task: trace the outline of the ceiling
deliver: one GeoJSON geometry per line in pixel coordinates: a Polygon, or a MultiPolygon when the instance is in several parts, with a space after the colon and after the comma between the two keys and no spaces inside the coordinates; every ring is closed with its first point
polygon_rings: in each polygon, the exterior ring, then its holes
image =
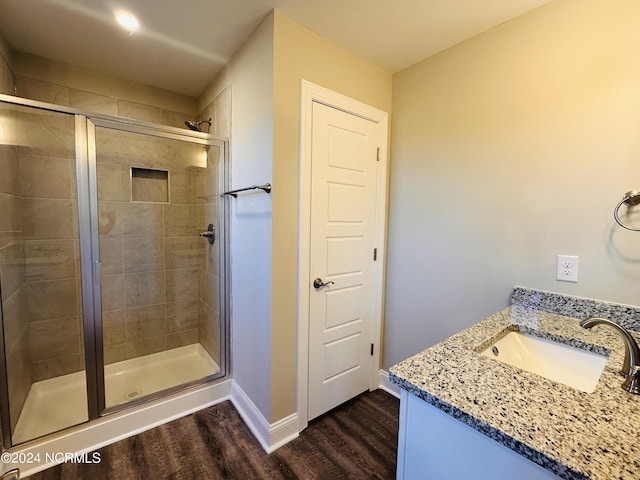
{"type": "Polygon", "coordinates": [[[551,0],[236,0],[0,0],[0,32],[12,49],[95,70],[192,96],[199,95],[271,10],[276,9],[322,36],[393,73],[464,40],[538,7],[551,0]],[[131,36],[114,22],[115,10],[125,10],[137,15],[141,25],[140,30],[131,36]]]}

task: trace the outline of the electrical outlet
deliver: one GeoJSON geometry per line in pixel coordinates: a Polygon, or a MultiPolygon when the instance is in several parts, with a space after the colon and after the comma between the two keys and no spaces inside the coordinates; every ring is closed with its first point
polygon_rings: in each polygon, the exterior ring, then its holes
{"type": "Polygon", "coordinates": [[[578,256],[562,255],[557,255],[557,272],[556,279],[560,281],[578,282],[578,276],[579,258],[578,256]]]}

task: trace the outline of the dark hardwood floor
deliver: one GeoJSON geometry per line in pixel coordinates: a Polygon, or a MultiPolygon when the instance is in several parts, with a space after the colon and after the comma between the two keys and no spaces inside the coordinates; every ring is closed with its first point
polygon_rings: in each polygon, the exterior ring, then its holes
{"type": "Polygon", "coordinates": [[[81,480],[186,479],[193,480],[208,479],[316,479],[323,480],[346,479],[395,479],[398,426],[399,401],[381,389],[361,395],[311,422],[299,437],[269,455],[264,452],[229,401],[208,408],[100,449],[100,463],[62,464],[30,477],[31,480],[81,480]]]}

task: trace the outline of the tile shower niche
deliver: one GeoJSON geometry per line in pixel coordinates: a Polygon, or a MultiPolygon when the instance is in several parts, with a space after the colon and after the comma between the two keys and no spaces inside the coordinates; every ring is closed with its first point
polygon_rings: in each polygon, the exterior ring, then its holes
{"type": "Polygon", "coordinates": [[[165,170],[161,170],[135,167],[131,167],[131,195],[132,201],[137,202],[169,203],[169,172],[165,170]]]}

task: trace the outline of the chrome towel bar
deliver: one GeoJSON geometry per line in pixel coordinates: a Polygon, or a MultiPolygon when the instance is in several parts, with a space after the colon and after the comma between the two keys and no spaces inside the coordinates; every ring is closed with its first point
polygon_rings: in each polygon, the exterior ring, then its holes
{"type": "Polygon", "coordinates": [[[237,193],[250,190],[260,189],[264,191],[266,193],[270,193],[272,188],[270,183],[266,183],[263,185],[255,185],[248,187],[232,190],[223,193],[222,195],[229,195],[235,197],[233,198],[237,198],[237,193]]]}

